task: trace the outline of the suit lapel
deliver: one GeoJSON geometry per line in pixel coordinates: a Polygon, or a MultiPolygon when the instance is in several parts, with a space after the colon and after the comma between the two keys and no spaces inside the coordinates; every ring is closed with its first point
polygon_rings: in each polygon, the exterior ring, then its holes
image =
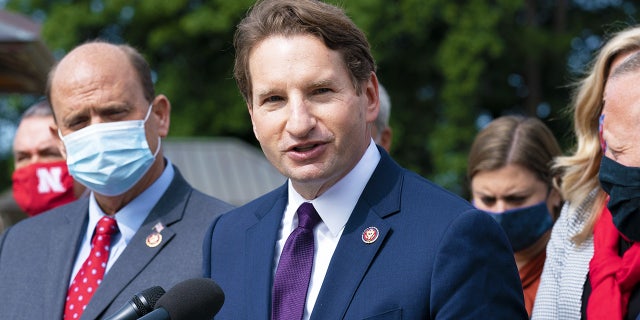
{"type": "Polygon", "coordinates": [[[287,188],[285,184],[275,196],[272,202],[267,200],[263,209],[258,209],[256,212],[258,222],[246,230],[246,244],[245,253],[247,262],[244,273],[246,275],[244,288],[258,288],[254,291],[248,290],[245,293],[247,304],[247,319],[268,319],[271,315],[264,311],[271,310],[271,293],[274,263],[275,245],[277,234],[287,201],[287,188]]]}
{"type": "Polygon", "coordinates": [[[103,283],[99,286],[83,314],[83,319],[93,319],[98,318],[127,286],[152,260],[171,240],[175,234],[171,229],[171,225],[182,218],[191,189],[176,169],[174,178],[164,195],[154,207],[118,259],[105,276],[103,283]],[[154,247],[146,244],[147,238],[154,233],[158,224],[164,226],[160,233],[162,239],[158,245],[154,247]]]}
{"type": "Polygon", "coordinates": [[[41,293],[45,296],[45,305],[44,310],[57,310],[56,314],[46,315],[56,319],[61,319],[63,316],[68,286],[71,280],[71,274],[79,245],[82,239],[82,234],[85,229],[88,218],[88,196],[71,204],[64,209],[66,209],[62,216],[60,225],[56,226],[52,226],[51,241],[50,249],[47,254],[49,263],[48,268],[48,275],[44,277],[47,281],[45,292],[41,293]],[[78,219],[78,214],[84,217],[78,219]]]}
{"type": "Polygon", "coordinates": [[[381,152],[382,158],[356,205],[346,225],[332,258],[312,313],[311,319],[343,319],[353,297],[373,260],[392,230],[390,224],[383,219],[388,216],[399,212],[402,180],[401,168],[391,160],[386,153],[381,152]],[[378,231],[378,238],[371,243],[366,243],[363,239],[363,232],[370,227],[375,227],[378,231]]]}

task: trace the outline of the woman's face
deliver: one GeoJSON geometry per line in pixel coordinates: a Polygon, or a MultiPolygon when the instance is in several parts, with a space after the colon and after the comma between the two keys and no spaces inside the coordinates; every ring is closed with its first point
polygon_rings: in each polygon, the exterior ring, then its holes
{"type": "Polygon", "coordinates": [[[497,213],[512,209],[531,206],[546,200],[550,212],[554,212],[556,207],[559,206],[560,200],[558,192],[554,189],[549,192],[548,186],[543,182],[531,171],[522,166],[515,164],[510,164],[499,169],[487,171],[481,171],[475,174],[471,182],[472,200],[475,206],[480,210],[497,213]]]}

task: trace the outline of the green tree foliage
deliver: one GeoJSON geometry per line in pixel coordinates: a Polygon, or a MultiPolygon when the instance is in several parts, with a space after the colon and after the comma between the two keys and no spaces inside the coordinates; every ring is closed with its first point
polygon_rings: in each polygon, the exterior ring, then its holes
{"type": "Polygon", "coordinates": [[[46,12],[42,35],[49,47],[60,56],[80,43],[97,38],[117,43],[126,42],[139,49],[145,56],[154,70],[157,92],[167,95],[172,102],[172,135],[184,136],[203,135],[239,135],[247,140],[252,138],[246,110],[232,76],[233,55],[232,38],[235,25],[253,1],[242,0],[192,1],[183,0],[161,1],[131,1],[121,0],[99,1],[47,1],[39,0],[26,4],[23,0],[16,3],[16,8],[28,12],[35,9],[46,12]]]}
{"type": "MultiPolygon", "coordinates": [[[[394,135],[392,154],[397,161],[453,191],[466,196],[466,156],[471,142],[479,127],[489,119],[508,113],[538,115],[554,130],[566,149],[570,148],[570,120],[562,111],[569,99],[569,84],[589,60],[604,34],[617,30],[636,20],[637,12],[631,1],[543,0],[477,0],[459,1],[437,0],[328,0],[341,6],[368,35],[378,66],[378,77],[390,93],[393,106],[391,119],[394,135]]],[[[255,144],[246,107],[232,79],[233,52],[232,41],[235,25],[254,1],[250,0],[175,0],[167,1],[145,0],[132,1],[120,0],[10,0],[8,8],[44,19],[43,38],[58,57],[76,45],[90,39],[101,38],[115,42],[126,42],[140,49],[154,68],[157,92],[166,94],[173,103],[171,136],[236,136],[255,144]]]]}
{"type": "Polygon", "coordinates": [[[394,129],[393,156],[403,164],[455,192],[467,196],[467,183],[465,177],[467,152],[476,132],[490,119],[509,113],[517,113],[540,117],[551,127],[567,151],[571,148],[571,119],[563,111],[569,100],[570,84],[589,61],[593,50],[597,48],[603,35],[630,25],[637,18],[637,10],[631,2],[602,0],[598,1],[471,0],[467,1],[423,0],[397,0],[393,1],[347,1],[344,6],[356,22],[366,30],[378,62],[378,76],[390,92],[393,106],[392,123],[394,129]]]}

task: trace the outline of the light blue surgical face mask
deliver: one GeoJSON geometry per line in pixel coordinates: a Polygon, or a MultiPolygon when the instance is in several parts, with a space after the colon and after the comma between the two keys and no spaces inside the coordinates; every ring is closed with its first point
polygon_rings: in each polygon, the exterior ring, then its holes
{"type": "Polygon", "coordinates": [[[153,155],[146,140],[145,124],[151,113],[152,104],[143,120],[132,120],[93,124],[63,137],[58,129],[58,133],[65,145],[67,157],[67,165],[70,173],[76,181],[99,194],[109,196],[115,196],[120,195],[131,189],[146,173],[153,163],[160,149],[161,141],[158,137],[158,145],[153,155]]]}

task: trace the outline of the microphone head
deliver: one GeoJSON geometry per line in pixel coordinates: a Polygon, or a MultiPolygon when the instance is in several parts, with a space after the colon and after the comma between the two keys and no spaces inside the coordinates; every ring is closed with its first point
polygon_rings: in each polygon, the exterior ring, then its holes
{"type": "Polygon", "coordinates": [[[158,300],[165,292],[163,288],[159,286],[154,286],[137,293],[118,310],[118,311],[103,320],[135,320],[152,312],[158,300]]]}
{"type": "Polygon", "coordinates": [[[140,317],[154,310],[156,304],[161,297],[165,294],[165,290],[159,286],[155,286],[144,290],[138,293],[133,297],[131,301],[134,305],[137,313],[140,317]]]}
{"type": "Polygon", "coordinates": [[[222,306],[225,298],[222,290],[212,279],[204,278],[195,278],[180,282],[173,287],[156,302],[156,309],[164,308],[167,312],[172,320],[191,319],[191,320],[206,319],[212,319],[222,306]]]}

